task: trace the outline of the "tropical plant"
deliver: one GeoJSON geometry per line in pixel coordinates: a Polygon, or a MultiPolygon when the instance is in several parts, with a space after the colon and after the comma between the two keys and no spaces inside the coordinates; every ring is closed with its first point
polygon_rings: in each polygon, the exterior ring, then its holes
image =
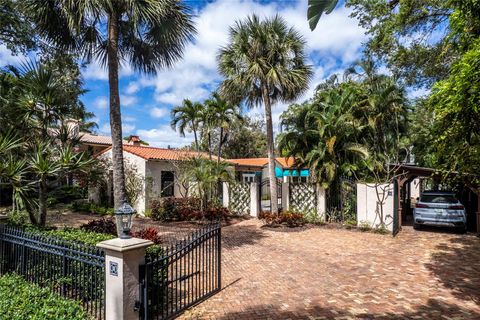
{"type": "Polygon", "coordinates": [[[197,102],[193,102],[188,99],[184,99],[181,106],[174,107],[171,111],[171,118],[172,116],[171,125],[172,129],[177,130],[183,138],[185,135],[185,131],[190,131],[194,133],[195,149],[199,151],[199,143],[197,135],[200,127],[200,117],[201,111],[204,107],[203,105],[197,102]]]}
{"type": "Polygon", "coordinates": [[[355,118],[352,111],[355,105],[355,93],[348,88],[338,88],[317,92],[313,100],[300,105],[294,105],[281,115],[282,124],[288,129],[278,137],[279,148],[283,151],[285,155],[294,157],[299,165],[308,167],[319,183],[326,187],[341,175],[351,175],[360,169],[362,159],[366,159],[369,154],[367,147],[360,142],[361,122],[355,118]]]}
{"type": "Polygon", "coordinates": [[[132,1],[126,0],[114,1],[74,1],[56,0],[47,2],[40,0],[27,0],[25,3],[29,16],[36,25],[40,35],[55,45],[68,51],[79,52],[88,62],[94,58],[100,61],[108,70],[110,101],[110,119],[112,144],[114,195],[115,207],[121,206],[126,200],[125,178],[124,173],[119,84],[118,74],[121,61],[128,61],[137,72],[154,73],[161,68],[170,66],[181,57],[186,43],[191,40],[195,30],[187,7],[175,0],[132,1]]]}
{"type": "MultiPolygon", "coordinates": [[[[219,71],[225,78],[220,87],[220,94],[233,103],[243,100],[251,107],[263,103],[265,111],[267,138],[267,148],[269,163],[270,195],[274,200],[277,196],[275,170],[275,159],[272,114],[272,105],[279,101],[286,102],[293,101],[308,88],[308,84],[312,74],[312,67],[306,64],[305,42],[299,33],[293,28],[289,28],[284,20],[278,16],[261,21],[258,16],[253,15],[242,21],[238,21],[230,30],[230,37],[228,45],[220,50],[218,55],[219,71]]],[[[272,213],[278,213],[278,206],[276,202],[272,202],[272,213]]]]}
{"type": "Polygon", "coordinates": [[[340,0],[308,0],[307,16],[310,28],[312,31],[316,28],[317,24],[323,13],[330,14],[335,8],[340,0]]]}
{"type": "Polygon", "coordinates": [[[201,211],[204,212],[208,204],[210,204],[218,202],[215,197],[218,193],[219,182],[224,181],[228,182],[232,180],[231,174],[228,168],[230,164],[223,162],[218,162],[200,157],[189,160],[187,168],[185,166],[186,174],[190,177],[191,185],[190,189],[193,195],[197,196],[201,201],[201,211]]]}
{"type": "MultiPolygon", "coordinates": [[[[218,93],[214,92],[211,98],[205,101],[205,105],[207,106],[207,111],[211,116],[207,116],[207,120],[211,120],[208,122],[212,122],[211,126],[219,129],[218,146],[217,162],[221,162],[220,161],[222,154],[222,147],[227,141],[229,132],[234,122],[237,121],[242,122],[243,118],[240,114],[240,111],[238,107],[227,102],[226,100],[222,99],[218,93]]],[[[209,141],[211,145],[211,137],[209,131],[209,141]]]]}

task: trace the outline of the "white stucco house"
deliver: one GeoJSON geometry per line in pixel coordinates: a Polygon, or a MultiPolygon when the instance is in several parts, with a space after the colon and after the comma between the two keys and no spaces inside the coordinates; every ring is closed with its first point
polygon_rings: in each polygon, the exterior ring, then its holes
{"type": "MultiPolygon", "coordinates": [[[[137,201],[131,205],[136,209],[138,213],[143,214],[149,206],[151,200],[166,197],[183,197],[187,196],[187,190],[178,180],[179,163],[197,156],[208,157],[206,153],[187,150],[142,146],[137,143],[133,144],[124,144],[123,148],[125,165],[133,168],[142,182],[142,186],[137,201]]],[[[112,159],[112,152],[111,147],[109,147],[96,156],[101,159],[112,159]]]]}

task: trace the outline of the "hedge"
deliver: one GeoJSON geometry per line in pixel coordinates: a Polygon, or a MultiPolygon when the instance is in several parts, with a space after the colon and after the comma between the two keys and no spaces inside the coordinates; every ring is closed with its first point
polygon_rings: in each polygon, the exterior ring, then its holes
{"type": "Polygon", "coordinates": [[[22,277],[15,275],[5,275],[0,277],[0,319],[19,320],[84,320],[90,318],[78,302],[63,298],[53,293],[47,288],[42,288],[25,281],[22,277]]]}

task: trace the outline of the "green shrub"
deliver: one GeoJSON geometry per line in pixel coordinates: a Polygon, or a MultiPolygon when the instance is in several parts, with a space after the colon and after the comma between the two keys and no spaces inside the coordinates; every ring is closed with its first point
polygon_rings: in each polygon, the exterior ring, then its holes
{"type": "Polygon", "coordinates": [[[152,218],[152,219],[161,221],[165,220],[164,213],[164,208],[161,200],[152,200],[150,203],[150,209],[147,209],[152,213],[149,215],[148,216],[146,212],[145,214],[146,216],[152,218]]]}
{"type": "Polygon", "coordinates": [[[26,211],[21,211],[15,210],[17,211],[9,212],[8,215],[8,222],[9,224],[21,226],[29,223],[30,222],[28,214],[26,211]]]}
{"type": "Polygon", "coordinates": [[[304,218],[307,223],[309,223],[317,225],[321,225],[325,224],[325,216],[320,214],[315,210],[309,212],[304,215],[304,218]]]}
{"type": "Polygon", "coordinates": [[[76,185],[74,186],[70,186],[64,185],[53,190],[49,193],[49,197],[48,202],[52,205],[58,203],[70,203],[75,200],[84,198],[86,197],[86,193],[85,189],[80,187],[76,185]]]}
{"type": "Polygon", "coordinates": [[[97,205],[92,203],[77,202],[73,202],[69,207],[69,209],[76,212],[89,213],[103,215],[110,215],[110,216],[114,214],[114,209],[97,205]]]}
{"type": "Polygon", "coordinates": [[[358,224],[358,228],[362,231],[370,231],[372,228],[369,222],[367,221],[361,221],[359,225],[358,224]]]}
{"type": "Polygon", "coordinates": [[[27,282],[19,276],[11,275],[5,275],[0,277],[0,319],[19,320],[29,319],[56,320],[84,320],[89,318],[78,302],[63,298],[53,293],[47,288],[41,288],[33,284],[27,282]]]}
{"type": "Polygon", "coordinates": [[[352,219],[349,219],[344,222],[344,226],[348,229],[350,229],[356,227],[357,223],[356,220],[352,219]]]}
{"type": "Polygon", "coordinates": [[[80,229],[69,228],[59,229],[44,229],[33,226],[29,226],[25,228],[27,231],[52,237],[68,241],[71,241],[83,243],[90,245],[95,245],[99,242],[115,238],[112,234],[101,233],[80,229]]]}

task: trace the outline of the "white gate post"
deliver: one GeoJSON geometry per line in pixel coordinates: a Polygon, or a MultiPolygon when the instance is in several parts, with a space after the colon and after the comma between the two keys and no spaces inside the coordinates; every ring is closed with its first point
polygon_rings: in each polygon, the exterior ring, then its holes
{"type": "Polygon", "coordinates": [[[326,191],[318,182],[316,185],[317,205],[317,212],[322,221],[325,221],[326,213],[326,191]]]}
{"type": "Polygon", "coordinates": [[[259,205],[260,201],[259,196],[259,187],[260,187],[258,182],[253,182],[251,183],[250,184],[250,214],[251,216],[258,217],[258,215],[260,211],[259,205]]]}
{"type": "Polygon", "coordinates": [[[223,207],[228,208],[229,206],[229,183],[225,182],[223,182],[223,192],[222,203],[223,207]]]}
{"type": "Polygon", "coordinates": [[[283,182],[282,185],[282,211],[286,211],[290,209],[290,182],[283,182]]]}
{"type": "Polygon", "coordinates": [[[154,243],[152,241],[136,238],[124,239],[116,238],[111,240],[103,241],[97,244],[97,247],[102,248],[105,253],[105,312],[106,320],[122,320],[139,319],[139,314],[136,308],[136,301],[139,301],[139,285],[140,281],[139,274],[139,267],[144,263],[145,255],[145,249],[154,243]]]}

